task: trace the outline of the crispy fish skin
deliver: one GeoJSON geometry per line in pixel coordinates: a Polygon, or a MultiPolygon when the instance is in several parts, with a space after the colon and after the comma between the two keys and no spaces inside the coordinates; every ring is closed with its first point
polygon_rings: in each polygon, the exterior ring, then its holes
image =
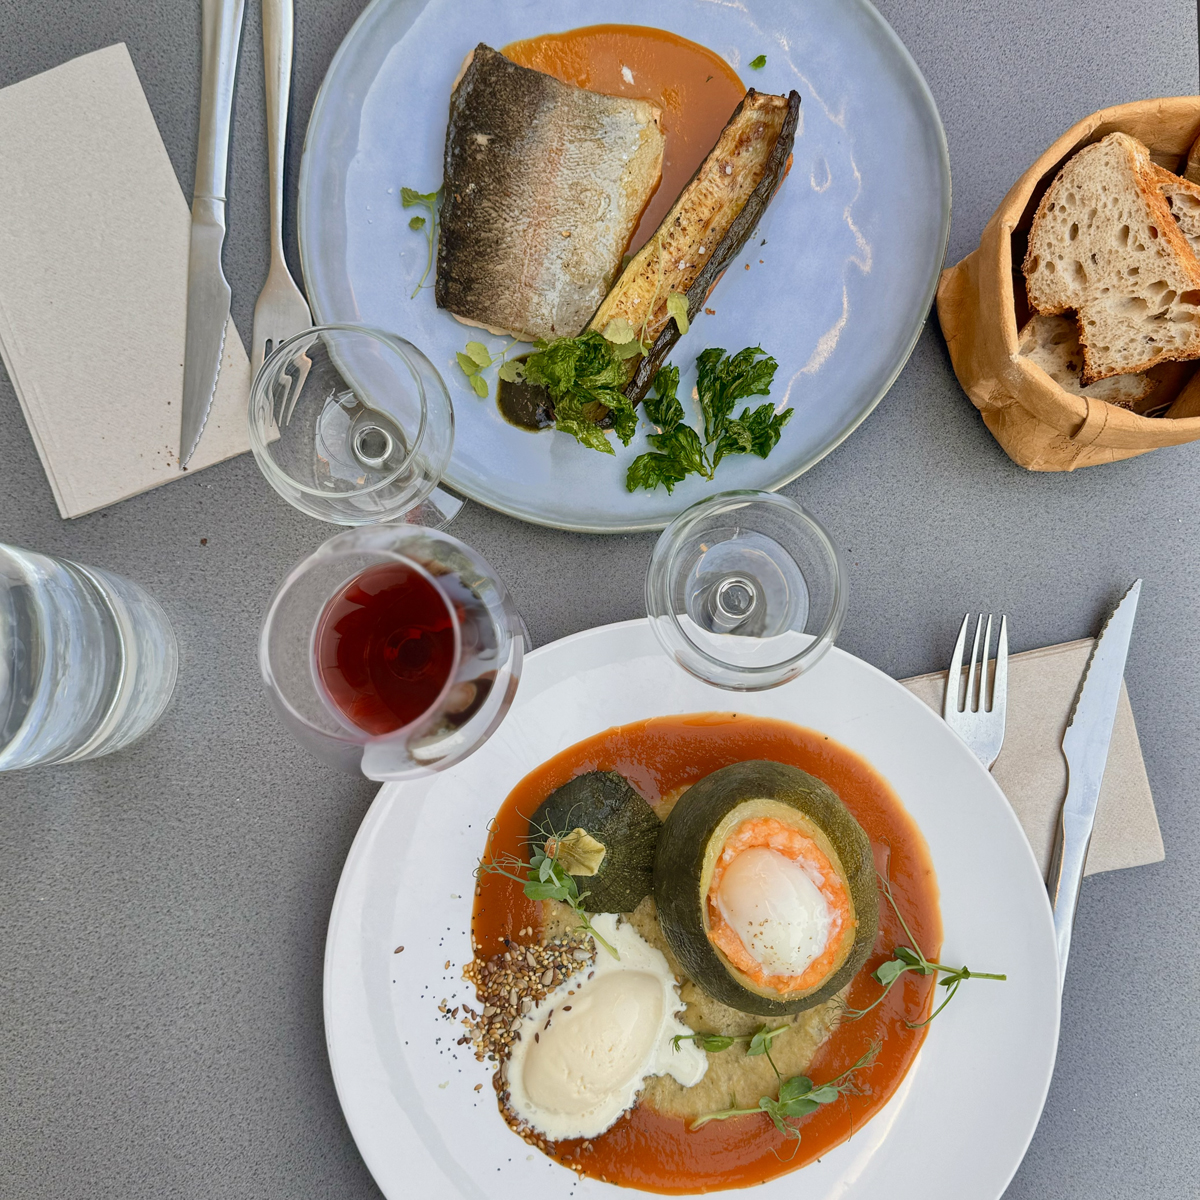
{"type": "Polygon", "coordinates": [[[519,66],[482,42],[475,50],[452,94],[444,157],[444,175],[435,292],[436,304],[463,320],[529,340],[578,335],[614,280],[639,218],[661,177],[663,142],[656,109],[649,103],[606,96],[563,84],[551,76],[519,66]]]}
{"type": "Polygon", "coordinates": [[[652,237],[628,265],[595,314],[588,327],[602,331],[614,318],[622,317],[654,347],[641,361],[626,394],[636,401],[644,396],[655,374],[680,334],[666,310],[669,292],[687,294],[689,316],[695,316],[720,275],[741,250],[786,174],[799,117],[800,97],[794,90],[787,96],[758,93],[752,88],[732,115],[713,148],[652,237]]]}

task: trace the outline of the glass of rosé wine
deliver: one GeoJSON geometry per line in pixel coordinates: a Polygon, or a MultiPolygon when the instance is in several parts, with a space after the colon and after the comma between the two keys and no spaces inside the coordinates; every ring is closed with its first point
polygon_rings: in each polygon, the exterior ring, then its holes
{"type": "Polygon", "coordinates": [[[528,643],[524,625],[503,584],[480,554],[451,535],[418,526],[398,524],[355,528],[333,536],[290,572],[273,597],[260,635],[259,664],[270,699],[292,733],[326,762],[377,780],[407,779],[442,769],[470,754],[494,732],[512,704],[528,643]]]}

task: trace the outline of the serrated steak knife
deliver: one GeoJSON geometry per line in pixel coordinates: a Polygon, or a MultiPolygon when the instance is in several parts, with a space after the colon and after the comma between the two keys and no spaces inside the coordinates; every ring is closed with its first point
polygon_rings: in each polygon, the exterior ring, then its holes
{"type": "Polygon", "coordinates": [[[180,452],[180,466],[186,466],[199,443],[216,389],[231,304],[231,290],[222,270],[221,256],[225,232],[225,196],[236,67],[245,5],[244,0],[202,0],[202,66],[200,124],[192,211],[180,452]]]}
{"type": "Polygon", "coordinates": [[[1108,620],[1094,646],[1061,744],[1068,766],[1068,787],[1056,831],[1048,881],[1059,959],[1059,980],[1061,992],[1066,970],[1074,919],[1118,702],[1142,582],[1139,578],[1129,589],[1108,620]]]}

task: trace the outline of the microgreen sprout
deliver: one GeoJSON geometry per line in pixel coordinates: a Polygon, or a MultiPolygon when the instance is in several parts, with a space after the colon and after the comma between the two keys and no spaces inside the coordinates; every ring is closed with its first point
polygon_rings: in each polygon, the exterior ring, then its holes
{"type": "Polygon", "coordinates": [[[474,341],[466,342],[465,351],[456,352],[456,361],[479,398],[487,398],[490,392],[489,384],[483,372],[499,363],[498,377],[509,382],[520,382],[524,377],[524,366],[518,361],[508,359],[509,354],[520,344],[514,337],[497,354],[493,354],[482,342],[474,341]]]}
{"type": "Polygon", "coordinates": [[[856,1020],[866,1015],[882,1002],[899,979],[908,972],[924,976],[941,974],[945,977],[937,982],[947,990],[945,997],[930,1016],[923,1021],[906,1023],[909,1028],[918,1028],[928,1025],[946,1006],[954,996],[963,981],[970,978],[1006,981],[1007,975],[971,971],[966,966],[950,967],[927,959],[900,911],[887,878],[881,874],[879,880],[882,892],[894,911],[911,945],[896,946],[893,950],[893,957],[882,963],[871,975],[885,990],[865,1009],[846,1009],[844,1014],[847,1019],[856,1020]]]}
{"type": "Polygon", "coordinates": [[[419,215],[413,216],[409,222],[409,228],[415,231],[425,230],[428,250],[426,268],[410,298],[414,298],[424,285],[434,262],[435,252],[435,237],[438,219],[438,206],[441,195],[441,188],[424,195],[409,187],[401,187],[401,204],[405,209],[417,206],[427,208],[429,215],[429,219],[419,215]]]}
{"type": "Polygon", "coordinates": [[[476,872],[476,877],[487,874],[496,874],[522,884],[525,897],[533,901],[554,900],[567,904],[581,923],[576,928],[587,933],[614,958],[619,960],[619,953],[594,927],[584,903],[590,893],[579,891],[577,883],[558,860],[557,845],[567,835],[563,833],[552,833],[540,840],[529,839],[530,858],[529,863],[513,854],[505,854],[494,860],[481,860],[476,872]],[[546,854],[547,843],[553,848],[554,853],[546,854]]]}
{"type": "Polygon", "coordinates": [[[770,1118],[779,1132],[798,1143],[801,1139],[801,1131],[789,1122],[809,1115],[823,1105],[831,1103],[840,1096],[855,1093],[858,1089],[853,1076],[871,1063],[879,1051],[881,1044],[877,1042],[872,1044],[856,1063],[831,1080],[817,1085],[807,1076],[799,1075],[780,1081],[778,1097],[762,1096],[754,1108],[740,1108],[733,1104],[727,1109],[705,1114],[691,1123],[690,1128],[695,1130],[711,1121],[764,1113],[770,1118]]]}
{"type": "Polygon", "coordinates": [[[763,1026],[752,1034],[731,1035],[696,1032],[689,1035],[679,1034],[672,1038],[673,1048],[678,1051],[682,1042],[691,1041],[703,1050],[712,1053],[721,1052],[738,1043],[748,1043],[747,1056],[767,1054],[773,1041],[789,1027],[785,1025],[774,1028],[763,1026]]]}

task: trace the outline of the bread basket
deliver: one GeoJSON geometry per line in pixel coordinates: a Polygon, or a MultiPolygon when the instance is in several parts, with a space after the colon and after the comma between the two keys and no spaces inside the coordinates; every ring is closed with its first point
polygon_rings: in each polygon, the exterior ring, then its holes
{"type": "Polygon", "coordinates": [[[1200,385],[1187,385],[1163,416],[1148,417],[1098,399],[1072,394],[1055,383],[1043,370],[1018,353],[1018,330],[1029,315],[1021,270],[1028,232],[1039,200],[1065,161],[1081,148],[1119,130],[1142,140],[1157,163],[1175,171],[1200,133],[1200,95],[1141,101],[1102,109],[1079,122],[1057,139],[1014,184],[984,229],[978,248],[941,276],[937,296],[938,315],[956,375],[997,441],[1014,462],[1031,470],[1063,471],[1132,457],[1154,449],[1200,439],[1200,385]]]}

